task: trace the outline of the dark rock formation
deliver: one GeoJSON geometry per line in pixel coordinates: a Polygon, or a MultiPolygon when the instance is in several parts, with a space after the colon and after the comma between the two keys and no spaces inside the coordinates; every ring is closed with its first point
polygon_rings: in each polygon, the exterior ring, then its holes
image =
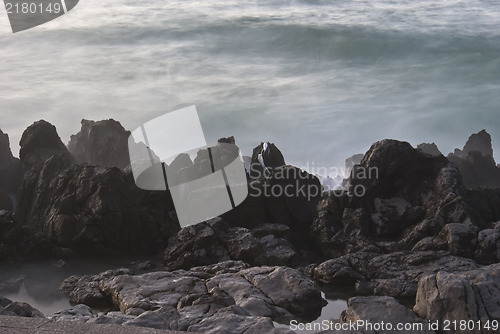
{"type": "Polygon", "coordinates": [[[116,167],[124,169],[130,164],[130,160],[128,150],[128,139],[130,132],[125,130],[119,122],[112,119],[98,121],[84,120],[81,121],[81,131],[75,135],[72,135],[68,144],[68,149],[77,162],[82,163],[87,163],[100,166],[111,167],[116,167]]]}
{"type": "Polygon", "coordinates": [[[44,315],[38,310],[34,308],[30,305],[26,303],[18,302],[13,302],[8,299],[0,297],[0,315],[12,316],[27,317],[44,318],[44,315]]]}
{"type": "Polygon", "coordinates": [[[15,207],[15,196],[22,177],[22,167],[19,159],[13,157],[11,152],[9,139],[8,135],[4,133],[0,130],[0,210],[4,210],[13,211],[15,207]]]}
{"type": "Polygon", "coordinates": [[[251,163],[251,170],[250,175],[255,178],[259,178],[263,176],[267,176],[276,168],[285,165],[285,161],[283,156],[280,150],[276,147],[274,143],[265,142],[254,148],[253,151],[251,163]]]}
{"type": "Polygon", "coordinates": [[[442,155],[442,154],[435,143],[422,143],[418,145],[417,144],[417,149],[418,149],[424,153],[434,156],[437,156],[442,155]]]}
{"type": "Polygon", "coordinates": [[[381,254],[366,252],[359,252],[328,260],[318,265],[313,271],[314,277],[322,283],[338,286],[339,284],[355,286],[355,290],[360,294],[383,295],[397,297],[414,297],[417,291],[417,285],[422,275],[435,273],[442,269],[448,272],[459,272],[479,268],[478,264],[472,260],[451,255],[444,251],[417,251],[409,252],[405,251],[386,254],[381,254]]]}
{"type": "MultiPolygon", "coordinates": [[[[359,321],[365,321],[372,324],[385,324],[385,330],[377,330],[376,333],[385,333],[398,332],[410,334],[429,334],[435,332],[428,329],[428,322],[418,316],[408,308],[400,304],[397,300],[392,297],[381,297],[374,296],[370,297],[354,297],[349,299],[347,310],[343,314],[341,322],[348,323],[356,323],[359,321]],[[397,325],[401,323],[416,326],[420,323],[420,327],[416,327],[402,331],[396,331],[397,325]],[[391,326],[392,330],[387,330],[391,326]]],[[[365,329],[367,334],[371,332],[369,329],[365,329]]]]}
{"type": "Polygon", "coordinates": [[[191,331],[202,331],[206,333],[240,333],[257,330],[269,333],[283,333],[288,331],[274,329],[272,320],[286,321],[297,316],[313,319],[318,316],[324,303],[319,290],[313,282],[294,269],[283,267],[249,267],[244,262],[228,261],[214,265],[170,272],[162,271],[136,275],[124,272],[112,275],[108,272],[92,277],[73,278],[64,286],[82,291],[87,291],[91,296],[95,295],[97,281],[99,291],[126,315],[118,315],[114,312],[92,317],[88,309],[78,308],[84,311],[77,321],[115,323],[164,329],[191,331]],[[85,288],[85,281],[91,287],[85,288]]]}
{"type": "Polygon", "coordinates": [[[188,269],[196,266],[212,264],[228,260],[242,260],[253,265],[290,265],[297,261],[298,255],[290,241],[291,237],[290,229],[286,225],[276,224],[264,224],[258,227],[251,229],[240,227],[231,227],[221,219],[215,219],[195,225],[187,227],[178,232],[176,236],[172,237],[165,252],[165,264],[171,269],[188,269]]]}
{"type": "Polygon", "coordinates": [[[58,247],[65,247],[87,254],[93,252],[117,253],[157,251],[165,246],[169,237],[178,230],[172,203],[168,192],[154,192],[144,191],[137,188],[130,174],[126,174],[117,168],[100,167],[92,165],[74,165],[69,152],[60,140],[54,127],[47,122],[39,121],[32,125],[24,132],[21,142],[21,160],[28,169],[19,190],[16,217],[18,222],[31,228],[34,234],[39,234],[47,238],[58,247]]]}
{"type": "Polygon", "coordinates": [[[448,159],[457,166],[463,178],[464,185],[468,188],[472,189],[484,187],[489,188],[500,188],[500,168],[497,166],[493,157],[493,152],[491,144],[491,137],[484,129],[481,132],[471,135],[465,145],[463,150],[455,149],[454,153],[448,154],[448,159]]]}
{"type": "Polygon", "coordinates": [[[468,327],[464,328],[457,327],[456,333],[496,333],[496,330],[488,329],[478,325],[478,320],[483,324],[488,321],[500,321],[500,263],[461,273],[450,273],[444,270],[437,273],[423,277],[419,282],[414,311],[423,318],[433,321],[439,320],[439,329],[443,330],[444,320],[471,321],[477,324],[472,328],[468,327]]]}
{"type": "Polygon", "coordinates": [[[345,177],[348,177],[350,174],[355,165],[358,165],[361,161],[364,156],[364,154],[356,154],[350,157],[345,160],[345,177]]]}
{"type": "Polygon", "coordinates": [[[20,149],[19,156],[26,170],[29,170],[33,166],[42,164],[50,158],[55,156],[63,158],[65,160],[72,162],[73,160],[68,150],[61,140],[54,126],[43,120],[41,120],[34,123],[25,130],[20,141],[20,149]]]}
{"type": "Polygon", "coordinates": [[[453,154],[459,158],[465,159],[471,151],[475,151],[479,152],[483,156],[488,158],[493,156],[493,151],[491,143],[491,137],[484,129],[479,132],[470,136],[462,150],[456,148],[453,154]]]}
{"type": "Polygon", "coordinates": [[[136,187],[130,175],[125,175],[117,168],[110,169],[89,165],[74,165],[53,175],[51,163],[57,163],[57,160],[50,159],[43,167],[34,190],[33,201],[26,219],[27,223],[34,226],[57,245],[70,248],[84,253],[95,252],[113,252],[152,251],[161,249],[172,234],[179,228],[172,215],[173,206],[167,192],[143,191],[136,187]]]}

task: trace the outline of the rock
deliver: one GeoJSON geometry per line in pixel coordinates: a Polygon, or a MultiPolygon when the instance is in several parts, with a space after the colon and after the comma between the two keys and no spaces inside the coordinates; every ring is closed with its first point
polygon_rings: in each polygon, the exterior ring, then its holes
{"type": "Polygon", "coordinates": [[[452,223],[444,226],[442,230],[437,237],[438,241],[436,243],[444,243],[452,254],[464,256],[469,256],[474,253],[476,247],[479,228],[471,224],[466,224],[452,223]]]}
{"type": "Polygon", "coordinates": [[[364,276],[352,268],[348,262],[347,258],[343,257],[341,258],[331,259],[324,262],[319,265],[314,269],[313,273],[314,277],[323,283],[327,284],[336,285],[354,285],[358,281],[363,281],[367,279],[364,276]]]}
{"type": "Polygon", "coordinates": [[[317,318],[325,302],[321,297],[321,293],[314,283],[295,269],[283,267],[251,267],[240,261],[229,261],[218,264],[193,268],[189,270],[161,271],[135,275],[125,272],[106,272],[95,276],[67,279],[64,284],[66,291],[71,288],[83,291],[93,290],[94,282],[98,282],[98,290],[112,300],[114,305],[130,317],[120,318],[108,313],[92,317],[92,322],[119,321],[124,325],[145,326],[155,328],[189,331],[206,326],[204,332],[212,332],[225,328],[232,333],[239,333],[246,328],[253,330],[261,329],[267,332],[273,332],[272,320],[286,321],[298,316],[317,318]],[[240,322],[238,326],[230,326],[222,320],[232,322],[240,322]],[[84,288],[85,283],[89,288],[84,288]]]}
{"type": "Polygon", "coordinates": [[[94,317],[94,315],[90,307],[82,304],[78,304],[68,309],[57,312],[50,316],[48,318],[54,321],[72,321],[84,323],[94,317]]]}
{"type": "Polygon", "coordinates": [[[500,188],[500,170],[494,161],[490,135],[484,129],[481,132],[471,135],[465,145],[463,150],[455,149],[454,153],[448,155],[449,160],[458,167],[463,178],[464,185],[470,189],[474,189],[483,187],[492,188],[500,188]]]}
{"type": "Polygon", "coordinates": [[[336,259],[330,259],[318,265],[313,271],[314,277],[322,283],[335,285],[340,284],[354,285],[356,291],[361,294],[380,295],[399,297],[414,297],[417,291],[418,282],[423,275],[436,273],[441,270],[446,270],[450,272],[459,272],[479,268],[478,264],[473,260],[451,255],[444,251],[405,251],[386,254],[381,254],[365,252],[359,252],[346,255],[336,259]]]}
{"type": "Polygon", "coordinates": [[[418,149],[424,153],[433,156],[438,156],[442,155],[442,154],[435,143],[434,142],[432,143],[422,143],[418,145],[417,144],[417,149],[418,149]]]}
{"type": "Polygon", "coordinates": [[[171,269],[187,269],[197,266],[212,264],[229,260],[242,260],[253,265],[289,265],[295,263],[298,259],[298,255],[290,241],[291,237],[290,230],[287,226],[279,224],[264,224],[253,229],[249,229],[241,227],[230,227],[223,219],[217,218],[206,222],[184,228],[171,238],[164,257],[165,264],[171,269]]]}
{"type": "Polygon", "coordinates": [[[491,136],[484,129],[479,132],[470,136],[462,150],[455,149],[454,155],[458,157],[463,159],[467,157],[470,152],[475,151],[479,152],[483,157],[489,157],[493,158],[493,151],[491,143],[491,136]]]}
{"type": "Polygon", "coordinates": [[[99,283],[101,280],[120,275],[128,275],[132,273],[129,269],[118,269],[116,270],[109,270],[97,275],[92,276],[88,275],[82,276],[70,276],[61,283],[60,290],[68,294],[70,302],[76,304],[84,304],[91,307],[100,308],[108,307],[112,305],[111,299],[100,290],[99,283]]]}
{"type": "MultiPolygon", "coordinates": [[[[372,297],[353,297],[348,300],[348,307],[342,318],[343,323],[350,323],[364,322],[373,326],[379,326],[383,323],[385,324],[382,330],[379,329],[375,332],[381,334],[399,332],[420,334],[427,333],[434,333],[434,331],[428,329],[428,322],[420,318],[412,311],[399,303],[392,297],[381,296],[381,297],[374,296],[372,297]],[[398,331],[396,331],[398,324],[404,324],[412,327],[398,331]]],[[[368,331],[372,331],[368,325],[358,329],[368,331]]]]}
{"type": "Polygon", "coordinates": [[[354,166],[360,164],[362,159],[364,156],[364,154],[356,154],[350,157],[345,160],[345,170],[344,177],[349,177],[354,166]]]}
{"type": "Polygon", "coordinates": [[[320,290],[316,287],[314,283],[304,277],[295,269],[284,267],[259,267],[243,270],[241,273],[246,279],[272,300],[274,304],[281,307],[298,316],[306,318],[310,317],[319,313],[326,304],[322,299],[320,290]]]}
{"type": "Polygon", "coordinates": [[[285,165],[285,161],[283,155],[280,150],[276,147],[274,143],[265,142],[267,143],[262,143],[253,149],[253,151],[250,170],[251,169],[250,175],[254,178],[259,178],[263,176],[267,176],[276,168],[285,165]]]}
{"type": "Polygon", "coordinates": [[[34,123],[25,130],[20,141],[20,151],[19,153],[20,159],[27,170],[37,164],[43,163],[50,158],[56,156],[63,158],[69,161],[73,162],[73,159],[57,133],[56,128],[51,124],[43,120],[41,120],[34,123]]]}
{"type": "Polygon", "coordinates": [[[4,133],[0,129],[0,210],[4,210],[13,211],[15,208],[15,197],[22,178],[23,171],[21,163],[19,159],[13,157],[11,152],[9,139],[8,135],[4,133]]]}
{"type": "Polygon", "coordinates": [[[7,306],[11,303],[13,302],[11,300],[0,296],[0,310],[7,306]]]}
{"type": "Polygon", "coordinates": [[[345,254],[365,251],[381,253],[408,250],[438,250],[448,249],[454,253],[473,258],[476,246],[475,237],[480,230],[490,226],[491,222],[500,220],[500,194],[493,190],[480,190],[468,191],[464,188],[458,169],[443,156],[431,156],[411,147],[408,143],[391,140],[384,140],[374,144],[366,154],[360,164],[356,166],[348,182],[348,188],[343,192],[329,192],[319,205],[317,215],[309,231],[312,242],[316,246],[316,250],[328,257],[335,258],[345,254]],[[466,228],[469,232],[459,232],[458,227],[466,228]]]}
{"type": "Polygon", "coordinates": [[[487,229],[483,230],[478,233],[476,251],[475,256],[478,262],[484,264],[490,264],[500,262],[500,222],[497,222],[493,229],[487,229]]]}
{"type": "Polygon", "coordinates": [[[20,221],[34,227],[59,247],[66,247],[81,253],[123,253],[135,251],[142,252],[157,251],[166,246],[168,238],[179,229],[178,222],[172,218],[173,206],[168,192],[151,192],[142,190],[136,187],[130,174],[124,174],[120,169],[83,165],[67,166],[55,157],[51,157],[43,166],[38,176],[32,181],[25,177],[20,192],[20,204],[16,213],[20,221]]]}
{"type": "Polygon", "coordinates": [[[103,324],[115,324],[119,325],[123,324],[128,321],[134,320],[136,317],[131,315],[127,315],[120,312],[116,312],[111,311],[113,312],[99,312],[98,315],[91,318],[86,322],[88,323],[103,324]]]}
{"type": "MultiPolygon", "coordinates": [[[[44,315],[38,310],[34,308],[30,305],[26,303],[18,302],[12,302],[0,309],[0,315],[14,316],[25,317],[44,318],[44,315]]],[[[3,304],[7,301],[4,299],[3,304]]]]}
{"type": "Polygon", "coordinates": [[[130,132],[125,130],[120,123],[112,119],[97,121],[86,120],[84,118],[81,122],[81,129],[79,133],[71,136],[68,145],[69,151],[78,163],[88,163],[94,165],[109,167],[117,167],[123,169],[130,165],[130,160],[128,150],[128,139],[130,132]]]}
{"type": "MultiPolygon", "coordinates": [[[[439,320],[440,330],[443,330],[443,324],[444,320],[455,321],[472,321],[477,324],[478,320],[483,324],[487,321],[500,320],[500,288],[500,263],[485,267],[479,268],[475,270],[458,273],[451,273],[444,271],[440,271],[436,274],[429,275],[422,278],[419,283],[414,310],[419,316],[432,321],[439,320]]],[[[457,328],[457,333],[495,333],[474,325],[474,331],[457,328]]]]}

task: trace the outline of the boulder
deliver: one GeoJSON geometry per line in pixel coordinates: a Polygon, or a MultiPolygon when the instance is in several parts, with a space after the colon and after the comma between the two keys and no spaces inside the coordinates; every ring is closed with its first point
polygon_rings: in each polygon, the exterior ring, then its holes
{"type": "Polygon", "coordinates": [[[64,285],[65,290],[95,291],[95,282],[99,283],[97,289],[128,317],[119,317],[110,313],[93,316],[91,320],[78,316],[78,318],[92,322],[117,322],[127,325],[186,331],[195,331],[203,328],[203,332],[213,333],[222,331],[230,333],[241,333],[246,330],[280,333],[285,331],[274,329],[272,320],[288,321],[297,316],[313,319],[318,316],[324,303],[320,291],[310,279],[302,275],[298,270],[284,267],[250,267],[242,261],[227,261],[215,265],[196,267],[186,270],[152,272],[138,275],[125,271],[110,271],[89,277],[69,278],[64,285]]]}
{"type": "Polygon", "coordinates": [[[424,153],[433,156],[438,156],[442,155],[442,154],[435,143],[422,143],[418,145],[417,144],[417,149],[418,149],[424,153]]]}
{"type": "Polygon", "coordinates": [[[325,284],[336,286],[340,284],[354,286],[356,293],[371,295],[381,295],[397,297],[414,297],[417,291],[417,286],[422,275],[433,274],[441,270],[457,273],[478,268],[479,266],[475,261],[457,256],[450,255],[445,251],[403,251],[386,254],[381,254],[365,252],[359,252],[328,260],[315,267],[312,273],[317,280],[325,284]]]}
{"type": "Polygon", "coordinates": [[[94,165],[109,167],[117,167],[123,169],[130,165],[130,160],[128,150],[128,138],[130,135],[130,131],[126,131],[119,122],[112,119],[96,121],[82,119],[81,124],[81,130],[76,134],[71,136],[68,145],[69,151],[74,158],[79,163],[88,163],[94,165]]]}
{"type": "Polygon", "coordinates": [[[476,246],[475,237],[479,231],[490,226],[492,222],[500,220],[500,194],[492,190],[469,191],[464,188],[459,170],[443,156],[431,156],[411,147],[408,143],[391,140],[384,140],[374,144],[366,154],[360,164],[356,166],[348,181],[348,188],[342,191],[329,192],[319,205],[317,215],[310,229],[310,236],[317,250],[326,256],[333,258],[360,251],[387,252],[415,249],[424,250],[440,250],[447,248],[453,253],[473,258],[476,246]],[[468,231],[459,232],[460,227],[468,231]]]}
{"type": "Polygon", "coordinates": [[[484,129],[481,132],[471,135],[462,150],[458,149],[448,155],[448,159],[457,166],[463,178],[464,185],[470,189],[474,189],[483,187],[490,188],[500,188],[500,168],[498,168],[493,157],[493,153],[490,136],[484,129]]]}
{"type": "Polygon", "coordinates": [[[15,208],[15,197],[22,178],[22,166],[20,160],[16,158],[14,158],[11,152],[9,139],[8,135],[4,133],[0,129],[0,210],[4,210],[13,211],[15,208]]]}
{"type": "Polygon", "coordinates": [[[363,322],[365,326],[360,326],[359,330],[371,332],[375,326],[379,326],[383,323],[382,329],[375,329],[375,333],[385,334],[397,332],[401,333],[428,334],[436,332],[429,330],[427,321],[419,317],[408,308],[400,304],[397,300],[392,297],[382,296],[373,296],[371,297],[353,297],[348,300],[348,307],[342,315],[342,323],[358,323],[363,322]],[[410,326],[401,330],[396,330],[399,323],[410,326]]]}
{"type": "Polygon", "coordinates": [[[166,246],[168,238],[178,230],[179,226],[173,214],[173,205],[168,192],[152,192],[141,190],[135,186],[132,176],[116,168],[109,168],[90,165],[67,165],[57,157],[52,157],[44,163],[38,175],[33,181],[25,177],[20,192],[20,203],[17,214],[18,219],[40,232],[59,247],[67,247],[81,253],[121,253],[137,251],[142,252],[157,251],[166,246]]]}
{"type": "Polygon", "coordinates": [[[285,161],[283,155],[280,150],[276,147],[274,143],[263,142],[258,146],[253,149],[250,169],[251,169],[250,175],[254,178],[259,178],[263,176],[268,176],[272,173],[273,169],[285,165],[285,161]]]}
{"type": "MultiPolygon", "coordinates": [[[[27,317],[40,318],[44,318],[44,315],[38,310],[34,308],[30,305],[26,303],[18,302],[10,302],[2,308],[0,308],[0,315],[12,316],[27,317]]],[[[6,304],[7,299],[1,299],[0,303],[6,304]]]]}
{"type": "Polygon", "coordinates": [[[439,321],[439,329],[443,330],[444,321],[453,321],[469,323],[474,322],[473,330],[457,326],[456,333],[495,333],[497,332],[478,325],[479,320],[483,326],[488,320],[491,326],[492,321],[500,321],[500,288],[500,263],[460,273],[451,273],[444,270],[434,274],[425,276],[420,280],[416,297],[416,303],[413,309],[420,316],[431,321],[439,321]]]}
{"type": "Polygon", "coordinates": [[[240,227],[230,227],[223,219],[218,218],[184,228],[169,240],[169,245],[165,251],[164,262],[171,269],[188,269],[196,266],[212,264],[232,259],[245,261],[253,265],[285,265],[295,263],[298,255],[290,241],[291,237],[290,230],[287,226],[279,224],[265,224],[252,229],[240,227]]]}
{"type": "Polygon", "coordinates": [[[356,154],[350,157],[345,160],[345,173],[344,175],[347,179],[351,173],[351,172],[355,165],[361,164],[360,163],[364,156],[364,154],[356,154]]]}
{"type": "Polygon", "coordinates": [[[90,307],[86,305],[82,304],[78,304],[70,308],[59,311],[48,317],[50,319],[54,321],[71,321],[84,323],[94,317],[94,315],[90,307]]]}
{"type": "Polygon", "coordinates": [[[24,131],[20,141],[20,151],[19,153],[20,159],[27,170],[38,164],[42,164],[51,157],[57,156],[72,162],[74,161],[67,148],[62,142],[56,130],[55,126],[43,120],[41,120],[32,124],[24,131]]]}

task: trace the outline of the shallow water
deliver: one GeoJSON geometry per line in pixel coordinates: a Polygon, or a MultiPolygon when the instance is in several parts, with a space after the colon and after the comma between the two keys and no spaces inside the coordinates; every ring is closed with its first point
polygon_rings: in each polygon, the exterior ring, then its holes
{"type": "Polygon", "coordinates": [[[57,266],[57,261],[51,260],[23,264],[5,265],[0,265],[0,295],[14,301],[25,302],[37,309],[47,316],[59,311],[71,307],[68,297],[58,289],[63,280],[72,275],[90,275],[97,274],[106,270],[125,267],[129,267],[132,261],[140,262],[152,259],[136,258],[125,258],[121,257],[117,258],[74,259],[66,261],[66,266],[61,268],[57,266]]]}

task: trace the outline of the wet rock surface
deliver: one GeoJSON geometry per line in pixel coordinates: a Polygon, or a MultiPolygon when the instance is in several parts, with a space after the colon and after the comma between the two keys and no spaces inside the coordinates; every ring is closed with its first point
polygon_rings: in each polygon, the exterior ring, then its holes
{"type": "Polygon", "coordinates": [[[273,328],[272,320],[285,321],[295,317],[302,317],[312,319],[318,316],[325,302],[314,282],[301,274],[298,270],[286,267],[252,267],[241,261],[227,261],[215,265],[190,268],[190,270],[160,271],[137,275],[133,275],[126,270],[105,272],[100,275],[68,278],[61,287],[72,296],[79,296],[80,300],[92,301],[98,292],[107,299],[126,316],[112,312],[94,315],[84,306],[58,313],[55,318],[63,320],[75,316],[76,321],[108,322],[156,328],[214,333],[222,331],[229,333],[242,333],[248,330],[253,331],[258,329],[267,332],[287,332],[273,328]]]}

